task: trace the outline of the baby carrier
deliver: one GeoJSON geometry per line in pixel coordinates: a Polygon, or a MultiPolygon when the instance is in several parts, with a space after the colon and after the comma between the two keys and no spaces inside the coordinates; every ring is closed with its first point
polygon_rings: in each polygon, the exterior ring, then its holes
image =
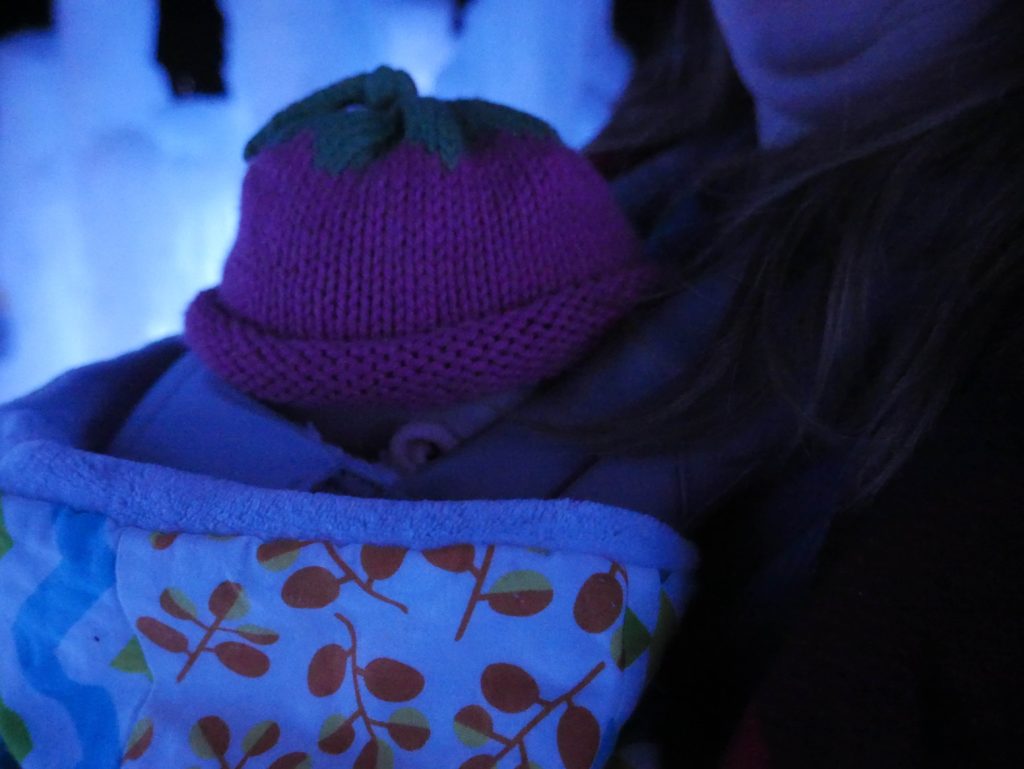
{"type": "Polygon", "coordinates": [[[639,512],[572,500],[422,502],[348,497],[259,487],[105,455],[93,444],[167,365],[171,347],[158,345],[124,359],[70,373],[38,393],[0,409],[0,737],[23,769],[124,766],[277,769],[312,767],[475,769],[530,767],[581,769],[604,766],[680,616],[693,559],[687,545],[668,527],[639,512]]]}

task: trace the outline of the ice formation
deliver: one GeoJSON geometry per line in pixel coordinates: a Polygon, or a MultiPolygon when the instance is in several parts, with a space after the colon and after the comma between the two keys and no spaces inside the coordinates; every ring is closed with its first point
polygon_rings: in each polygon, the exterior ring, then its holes
{"type": "Polygon", "coordinates": [[[56,0],[53,31],[23,34],[0,41],[0,402],[32,389],[66,368],[109,357],[180,330],[182,310],[199,288],[215,283],[235,230],[243,141],[276,109],[317,87],[385,62],[409,70],[422,91],[445,96],[479,96],[527,109],[549,120],[570,144],[581,145],[603,122],[628,73],[628,59],[610,34],[610,0],[473,0],[461,35],[453,35],[449,0],[220,0],[226,22],[226,97],[174,100],[153,55],[157,4],[148,0],[56,0]]]}

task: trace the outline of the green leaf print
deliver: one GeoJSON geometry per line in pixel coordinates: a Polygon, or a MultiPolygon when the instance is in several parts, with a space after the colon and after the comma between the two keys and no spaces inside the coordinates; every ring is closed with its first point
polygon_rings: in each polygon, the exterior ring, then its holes
{"type": "Polygon", "coordinates": [[[280,637],[278,633],[274,631],[260,626],[250,624],[246,624],[234,629],[235,633],[252,643],[263,645],[269,645],[275,643],[280,637]]]}
{"type": "Polygon", "coordinates": [[[122,760],[123,763],[140,759],[145,754],[152,742],[154,731],[153,722],[147,718],[143,718],[134,727],[128,739],[127,747],[122,760]]]}
{"type": "Polygon", "coordinates": [[[300,551],[306,544],[296,540],[280,540],[260,545],[257,551],[257,560],[266,569],[276,572],[282,571],[290,567],[297,559],[300,551]]]}
{"type": "Polygon", "coordinates": [[[215,587],[208,601],[208,607],[210,611],[216,618],[224,620],[236,620],[246,616],[250,609],[250,603],[241,584],[233,582],[225,581],[215,587]]]}
{"type": "Polygon", "coordinates": [[[429,740],[431,732],[428,720],[422,712],[414,708],[408,707],[396,710],[390,717],[388,721],[388,731],[390,736],[399,747],[408,751],[414,751],[420,749],[429,740]]]}
{"type": "Polygon", "coordinates": [[[490,605],[493,610],[505,615],[523,617],[537,614],[549,605],[553,597],[553,589],[551,583],[543,574],[530,570],[520,570],[507,573],[497,580],[486,595],[482,596],[490,605]]]}
{"type": "Polygon", "coordinates": [[[147,662],[142,648],[137,636],[133,636],[129,642],[125,645],[111,663],[111,667],[126,673],[132,673],[143,674],[152,682],[153,676],[147,662]]]}
{"type": "Polygon", "coordinates": [[[615,630],[611,639],[611,651],[613,659],[620,669],[625,670],[635,662],[651,646],[652,638],[650,633],[633,610],[627,607],[622,625],[615,630]]]}
{"type": "Polygon", "coordinates": [[[160,604],[163,610],[170,615],[178,619],[187,620],[194,620],[198,618],[198,611],[195,605],[187,595],[182,591],[176,588],[167,588],[161,593],[160,600],[160,604]]]}
{"type": "Polygon", "coordinates": [[[3,500],[0,496],[0,559],[13,547],[13,541],[6,527],[3,508],[3,500]]]}
{"type": "Polygon", "coordinates": [[[338,755],[347,751],[355,741],[356,734],[352,722],[358,713],[346,718],[339,714],[334,714],[326,719],[320,729],[318,740],[318,746],[320,750],[329,755],[338,755]]]}
{"type": "Polygon", "coordinates": [[[360,752],[355,761],[354,769],[394,769],[395,760],[393,750],[389,744],[379,739],[371,739],[360,752]]]}
{"type": "Polygon", "coordinates": [[[472,748],[478,748],[490,742],[494,727],[491,716],[484,708],[478,705],[470,705],[463,708],[455,715],[454,730],[459,740],[464,744],[472,748]]]}
{"type": "Polygon", "coordinates": [[[647,674],[649,680],[657,671],[662,661],[664,654],[677,626],[677,619],[675,610],[666,592],[662,590],[660,596],[659,612],[650,646],[650,651],[647,674]]]}
{"type": "Polygon", "coordinates": [[[206,759],[221,758],[227,753],[231,740],[230,730],[227,724],[220,718],[216,716],[208,716],[200,719],[192,728],[189,735],[190,746],[197,757],[206,759]]]}
{"type": "Polygon", "coordinates": [[[244,738],[242,745],[246,756],[259,756],[271,750],[278,742],[280,738],[280,728],[276,722],[267,720],[259,723],[250,729],[244,738]]]}
{"type": "Polygon", "coordinates": [[[0,699],[0,738],[13,758],[20,764],[34,748],[29,731],[21,717],[6,706],[0,699]]]}

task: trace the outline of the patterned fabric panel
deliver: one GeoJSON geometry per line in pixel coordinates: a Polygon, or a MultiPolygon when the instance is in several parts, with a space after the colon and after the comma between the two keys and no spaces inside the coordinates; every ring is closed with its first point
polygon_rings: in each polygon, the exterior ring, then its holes
{"type": "Polygon", "coordinates": [[[117,600],[113,585],[115,577],[115,532],[103,516],[79,513],[57,506],[9,497],[0,499],[3,526],[0,530],[0,735],[14,759],[26,769],[118,766],[132,717],[152,685],[147,675],[135,671],[129,659],[134,635],[117,600]]]}
{"type": "Polygon", "coordinates": [[[99,516],[8,498],[0,541],[0,653],[0,734],[26,769],[80,767],[295,769],[305,767],[500,769],[518,767],[585,769],[604,766],[673,628],[684,601],[682,576],[587,555],[481,544],[461,544],[425,551],[370,545],[167,534],[113,528],[99,516]]]}
{"type": "Polygon", "coordinates": [[[670,576],[589,556],[493,546],[458,545],[422,552],[386,547],[291,541],[264,543],[248,537],[215,540],[207,537],[163,535],[132,531],[121,537],[117,578],[123,603],[135,627],[157,684],[141,713],[129,756],[141,767],[162,767],[189,757],[200,767],[284,767],[323,764],[341,767],[517,767],[523,764],[574,769],[601,765],[613,745],[618,726],[635,706],[655,653],[674,626],[680,595],[670,576]]]}

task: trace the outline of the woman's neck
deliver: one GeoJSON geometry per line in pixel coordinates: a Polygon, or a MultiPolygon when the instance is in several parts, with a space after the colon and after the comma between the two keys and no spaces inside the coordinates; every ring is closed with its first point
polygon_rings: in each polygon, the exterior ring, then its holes
{"type": "Polygon", "coordinates": [[[791,0],[785,4],[769,0],[713,0],[719,20],[741,77],[753,96],[757,111],[759,140],[764,147],[783,147],[820,131],[839,132],[856,125],[960,97],[992,63],[987,31],[1000,0],[791,0]]]}

